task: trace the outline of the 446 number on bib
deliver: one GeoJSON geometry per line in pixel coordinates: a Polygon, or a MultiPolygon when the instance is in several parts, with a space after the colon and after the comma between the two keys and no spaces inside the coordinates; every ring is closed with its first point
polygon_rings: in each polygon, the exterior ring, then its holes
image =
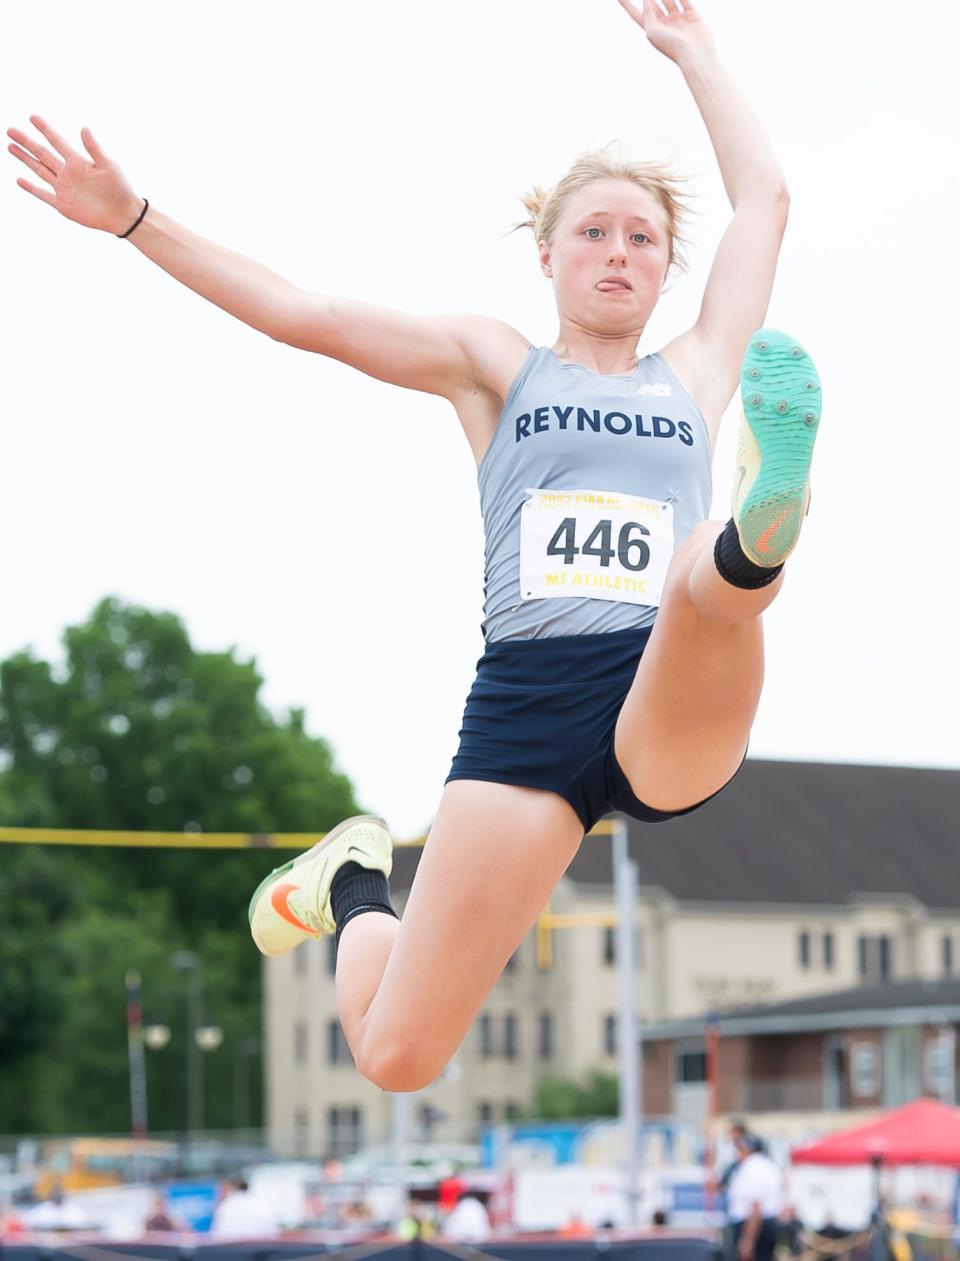
{"type": "Polygon", "coordinates": [[[621,525],[618,532],[616,549],[612,546],[613,522],[609,519],[602,519],[596,523],[581,547],[576,546],[577,517],[566,517],[561,522],[549,542],[546,551],[547,556],[562,556],[564,565],[572,565],[577,554],[597,557],[601,567],[608,568],[615,555],[624,569],[639,573],[648,566],[650,559],[650,548],[642,536],[650,536],[650,530],[640,522],[628,521],[621,525]]]}

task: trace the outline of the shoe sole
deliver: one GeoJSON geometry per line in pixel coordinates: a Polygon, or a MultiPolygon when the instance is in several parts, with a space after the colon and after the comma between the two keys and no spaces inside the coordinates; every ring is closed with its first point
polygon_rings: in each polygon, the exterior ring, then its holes
{"type": "Polygon", "coordinates": [[[758,454],[755,476],[740,507],[733,511],[743,551],[756,564],[773,567],[780,564],[795,546],[806,509],[810,465],[821,412],[821,382],[809,354],[791,337],[775,329],[760,329],[751,339],[741,369],[741,393],[744,420],[756,443],[758,454]]]}
{"type": "Polygon", "coordinates": [[[257,887],[252,896],[248,908],[248,923],[251,929],[255,907],[266,889],[278,879],[295,867],[311,859],[321,850],[328,847],[348,829],[360,823],[375,823],[388,830],[384,820],[376,816],[354,816],[340,823],[312,847],[289,862],[275,869],[266,876],[257,887]]]}

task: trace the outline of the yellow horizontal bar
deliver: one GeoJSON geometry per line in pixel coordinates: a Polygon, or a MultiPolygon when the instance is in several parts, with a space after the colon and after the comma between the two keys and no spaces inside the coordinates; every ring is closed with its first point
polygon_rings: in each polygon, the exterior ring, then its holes
{"type": "Polygon", "coordinates": [[[596,912],[592,913],[544,913],[538,918],[546,929],[557,928],[596,926],[615,926],[619,921],[618,915],[613,912],[596,912]]]}
{"type": "MultiPolygon", "coordinates": [[[[8,828],[0,827],[0,843],[133,847],[192,848],[201,849],[307,849],[322,839],[325,833],[261,834],[227,833],[145,832],[112,830],[8,828]]],[[[423,845],[424,837],[405,842],[396,842],[397,845],[423,845]]]]}
{"type": "MultiPolygon", "coordinates": [[[[116,830],[0,827],[0,843],[25,844],[50,844],[96,846],[216,849],[254,849],[261,848],[306,850],[323,838],[324,833],[283,833],[269,834],[166,832],[140,832],[116,830]]],[[[590,831],[589,836],[609,835],[613,829],[613,821],[602,820],[590,831]]],[[[399,847],[424,846],[426,835],[394,843],[399,847]]]]}

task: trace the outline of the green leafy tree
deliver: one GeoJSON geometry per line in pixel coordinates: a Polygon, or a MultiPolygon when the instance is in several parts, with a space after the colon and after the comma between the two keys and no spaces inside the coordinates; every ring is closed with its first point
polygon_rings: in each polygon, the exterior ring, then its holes
{"type": "Polygon", "coordinates": [[[548,1120],[594,1118],[619,1115],[619,1082],[616,1076],[591,1069],[584,1084],[565,1078],[545,1076],[538,1081],[533,1102],[523,1114],[525,1118],[548,1120]]]}
{"type": "Polygon", "coordinates": [[[69,993],[65,974],[69,955],[61,934],[75,905],[74,888],[51,851],[5,847],[0,878],[0,1045],[0,1130],[10,1133],[44,1127],[44,1119],[51,1115],[45,1056],[62,1023],[69,993]]]}
{"type": "MultiPolygon", "coordinates": [[[[258,700],[262,681],[254,661],[237,661],[234,651],[198,652],[179,618],[105,598],[86,622],[64,631],[65,662],[57,667],[22,650],[0,664],[0,825],[173,832],[318,832],[359,810],[348,778],[336,770],[328,743],[305,733],[303,710],[295,709],[279,720],[258,700]]],[[[160,994],[172,1013],[182,1010],[185,978],[169,965],[174,951],[188,948],[204,957],[208,1017],[225,1028],[221,1071],[208,1071],[207,1124],[231,1124],[231,1041],[258,1035],[260,1023],[260,959],[247,934],[246,907],[253,888],[278,860],[277,851],[165,848],[24,848],[3,845],[0,908],[9,906],[20,931],[17,945],[7,931],[0,947],[0,1130],[123,1129],[129,1126],[123,1017],[123,974],[137,966],[144,976],[145,1000],[160,994]],[[44,1102],[22,1099],[15,1083],[26,1060],[44,1088],[44,1102]]],[[[171,1119],[184,1089],[172,1045],[163,1072],[171,1119]]]]}

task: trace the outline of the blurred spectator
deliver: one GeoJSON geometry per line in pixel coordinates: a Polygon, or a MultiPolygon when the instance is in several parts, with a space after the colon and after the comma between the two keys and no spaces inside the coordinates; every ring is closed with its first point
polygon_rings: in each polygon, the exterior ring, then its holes
{"type": "Polygon", "coordinates": [[[407,1213],[397,1227],[397,1234],[403,1240],[432,1238],[437,1232],[436,1223],[432,1220],[428,1207],[410,1195],[408,1199],[407,1213]]]}
{"type": "Polygon", "coordinates": [[[731,1261],[772,1261],[780,1227],[779,1217],[783,1206],[783,1175],[780,1169],[763,1151],[757,1150],[754,1140],[745,1131],[737,1135],[737,1148],[741,1158],[727,1181],[728,1213],[732,1230],[730,1248],[732,1255],[731,1261]]]}
{"type": "Polygon", "coordinates": [[[479,1198],[464,1190],[460,1197],[456,1206],[445,1221],[442,1230],[443,1237],[455,1241],[467,1243],[475,1243],[488,1241],[492,1234],[490,1219],[486,1208],[479,1198]]]}
{"type": "Polygon", "coordinates": [[[233,1176],[226,1181],[224,1194],[214,1211],[210,1231],[211,1235],[221,1238],[251,1238],[276,1235],[277,1224],[265,1205],[250,1194],[247,1182],[241,1176],[233,1176]]]}
{"type": "Polygon", "coordinates": [[[746,1124],[740,1120],[735,1120],[730,1123],[729,1137],[733,1145],[734,1151],[733,1159],[726,1165],[720,1176],[718,1186],[724,1190],[728,1187],[731,1176],[743,1157],[743,1140],[753,1141],[746,1124]]]}
{"type": "Polygon", "coordinates": [[[362,1199],[342,1206],[341,1216],[344,1223],[355,1225],[362,1225],[372,1222],[373,1214],[368,1204],[362,1199]]]}
{"type": "Polygon", "coordinates": [[[162,1194],[155,1195],[152,1211],[145,1223],[144,1228],[146,1232],[176,1232],[179,1228],[167,1211],[165,1200],[162,1194]]]}
{"type": "Polygon", "coordinates": [[[652,1225],[655,1227],[663,1227],[668,1225],[668,1215],[666,1211],[662,1209],[658,1209],[653,1213],[652,1220],[652,1225]]]}
{"type": "Polygon", "coordinates": [[[456,1206],[460,1198],[467,1189],[467,1183],[455,1173],[440,1180],[438,1187],[438,1210],[442,1218],[446,1217],[456,1206]]]}

